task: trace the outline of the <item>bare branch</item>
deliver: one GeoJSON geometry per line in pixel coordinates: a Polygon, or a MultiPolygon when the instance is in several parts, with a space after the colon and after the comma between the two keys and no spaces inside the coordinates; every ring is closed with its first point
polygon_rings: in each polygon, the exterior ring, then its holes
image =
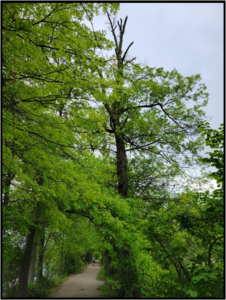
{"type": "Polygon", "coordinates": [[[161,103],[160,106],[162,110],[172,121],[178,125],[178,127],[179,127],[183,130],[188,134],[186,130],[186,129],[179,125],[179,123],[166,112],[164,108],[163,110],[163,107],[161,103]]]}
{"type": "Polygon", "coordinates": [[[123,27],[123,33],[122,31],[123,35],[125,31],[125,27],[127,22],[128,16],[126,16],[123,27]]]}
{"type": "Polygon", "coordinates": [[[126,61],[124,65],[130,63],[137,58],[135,57],[130,60],[126,61]]]}
{"type": "MultiPolygon", "coordinates": [[[[111,109],[109,104],[104,104],[104,105],[108,112],[111,117],[113,114],[113,110],[111,109]]],[[[104,78],[102,72],[98,67],[97,70],[98,71],[99,77],[103,79],[104,78]]],[[[102,85],[101,87],[102,91],[106,96],[106,91],[104,87],[102,85]]]]}
{"type": "Polygon", "coordinates": [[[128,47],[125,52],[123,56],[122,60],[123,62],[129,49],[133,44],[135,42],[132,42],[128,47]]]}
{"type": "Polygon", "coordinates": [[[112,33],[114,38],[117,51],[118,51],[118,44],[117,39],[115,34],[115,30],[117,26],[116,24],[115,28],[110,17],[110,15],[107,11],[107,15],[110,23],[112,33]]]}
{"type": "Polygon", "coordinates": [[[124,108],[126,109],[121,110],[121,113],[123,113],[129,110],[141,108],[149,108],[159,105],[160,107],[161,103],[154,103],[156,104],[144,105],[140,105],[132,107],[124,108]]]}

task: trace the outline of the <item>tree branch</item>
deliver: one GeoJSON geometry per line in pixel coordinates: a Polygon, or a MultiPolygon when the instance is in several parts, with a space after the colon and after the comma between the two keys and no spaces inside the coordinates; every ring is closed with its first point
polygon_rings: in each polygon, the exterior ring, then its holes
{"type": "MultiPolygon", "coordinates": [[[[123,62],[129,49],[133,44],[135,42],[132,42],[128,47],[125,52],[123,56],[122,61],[123,62]]],[[[132,60],[131,59],[131,61],[132,61],[132,60]]]]}
{"type": "Polygon", "coordinates": [[[132,109],[145,108],[149,108],[159,105],[160,107],[161,103],[154,103],[156,104],[144,105],[140,105],[132,107],[129,107],[121,110],[121,113],[123,113],[127,111],[132,109]]]}
{"type": "Polygon", "coordinates": [[[167,113],[163,107],[163,106],[161,103],[160,106],[162,110],[173,122],[177,124],[177,126],[181,128],[183,130],[188,134],[186,130],[186,129],[179,125],[179,123],[167,113]]]}
{"type": "MultiPolygon", "coordinates": [[[[41,20],[36,22],[32,24],[33,26],[42,22],[52,14],[55,10],[54,8],[50,13],[41,20]]],[[[58,6],[60,6],[64,5],[62,4],[60,5],[58,6]]]]}
{"type": "Polygon", "coordinates": [[[117,26],[116,24],[115,28],[111,20],[110,15],[107,11],[107,15],[110,23],[112,33],[114,38],[117,51],[118,51],[118,44],[117,39],[115,34],[115,30],[117,26]]]}
{"type": "Polygon", "coordinates": [[[215,243],[218,239],[222,238],[225,236],[221,236],[217,238],[210,244],[209,248],[208,257],[208,265],[212,264],[211,263],[211,254],[212,248],[215,243]]]}

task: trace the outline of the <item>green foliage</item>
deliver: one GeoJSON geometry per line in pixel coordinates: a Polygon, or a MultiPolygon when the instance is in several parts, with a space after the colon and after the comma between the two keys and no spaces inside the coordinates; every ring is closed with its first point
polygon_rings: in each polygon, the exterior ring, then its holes
{"type": "Polygon", "coordinates": [[[48,295],[48,288],[52,287],[50,285],[49,287],[45,281],[45,283],[41,282],[35,283],[29,282],[28,285],[28,290],[27,294],[28,298],[46,298],[48,295]]]}
{"type": "MultiPolygon", "coordinates": [[[[223,298],[223,243],[224,225],[223,221],[224,177],[224,139],[223,125],[217,130],[213,130],[204,120],[205,114],[202,109],[206,104],[209,96],[199,74],[184,78],[177,70],[166,71],[162,68],[143,67],[126,58],[119,68],[119,53],[106,60],[97,53],[102,49],[109,50],[115,46],[102,31],[94,32],[84,23],[84,19],[90,20],[101,11],[116,14],[119,3],[12,3],[4,2],[3,7],[2,31],[3,35],[2,105],[3,127],[2,147],[3,151],[2,184],[3,194],[3,296],[13,296],[20,274],[26,237],[31,229],[36,229],[35,241],[39,258],[42,250],[44,254],[43,266],[45,271],[42,281],[28,284],[28,298],[47,298],[49,289],[63,282],[62,275],[79,273],[94,254],[100,255],[108,249],[110,258],[110,275],[106,279],[107,286],[99,287],[107,295],[125,298],[197,298],[223,298]],[[217,170],[209,175],[219,186],[212,193],[195,191],[190,181],[182,192],[172,192],[174,186],[182,186],[187,176],[185,170],[196,163],[214,166],[217,170]],[[123,150],[119,153],[125,153],[125,174],[128,179],[128,193],[122,196],[118,189],[120,173],[117,168],[121,159],[114,154],[119,142],[123,150]],[[197,160],[198,151],[203,148],[204,140],[213,150],[207,157],[197,160]]],[[[104,278],[102,269],[97,278],[104,278]]]]}
{"type": "Polygon", "coordinates": [[[103,285],[102,285],[98,287],[98,291],[99,289],[103,294],[103,296],[109,298],[107,297],[112,298],[117,298],[117,292],[111,289],[110,288],[110,287],[103,285]]]}
{"type": "Polygon", "coordinates": [[[224,128],[224,124],[221,124],[218,130],[211,129],[209,124],[206,122],[202,122],[199,126],[203,136],[205,137],[206,145],[210,147],[212,149],[214,149],[214,151],[205,153],[210,157],[200,158],[201,162],[210,164],[213,167],[217,168],[217,171],[210,174],[210,177],[214,178],[218,184],[218,187],[220,187],[220,184],[224,184],[224,128]]]}
{"type": "MultiPolygon", "coordinates": [[[[103,295],[107,297],[109,297],[108,296],[113,298],[117,297],[117,293],[120,288],[120,283],[117,281],[111,276],[106,276],[105,274],[104,265],[102,265],[99,273],[96,278],[98,280],[103,280],[105,281],[105,285],[100,285],[98,288],[98,290],[102,291],[103,295]]],[[[111,274],[112,272],[112,267],[111,269],[111,274]]]]}
{"type": "Polygon", "coordinates": [[[68,277],[56,277],[53,279],[48,279],[44,277],[43,277],[42,281],[33,283],[32,282],[28,282],[28,290],[27,294],[28,298],[47,298],[49,294],[50,289],[54,289],[59,288],[62,284],[62,283],[68,279],[68,277]]]}
{"type": "Polygon", "coordinates": [[[84,265],[79,257],[77,257],[70,253],[67,253],[65,258],[64,260],[64,264],[63,273],[67,275],[71,274],[75,274],[79,272],[80,271],[82,266],[84,266],[84,265]]]}
{"type": "Polygon", "coordinates": [[[98,280],[104,280],[105,278],[105,273],[103,265],[102,264],[101,269],[96,278],[98,280]]]}
{"type": "Polygon", "coordinates": [[[17,287],[18,279],[20,273],[23,260],[23,249],[11,240],[9,240],[13,237],[9,235],[7,237],[3,237],[2,242],[2,263],[3,261],[2,268],[2,280],[3,278],[2,285],[2,289],[4,298],[11,297],[13,296],[17,287]]]}

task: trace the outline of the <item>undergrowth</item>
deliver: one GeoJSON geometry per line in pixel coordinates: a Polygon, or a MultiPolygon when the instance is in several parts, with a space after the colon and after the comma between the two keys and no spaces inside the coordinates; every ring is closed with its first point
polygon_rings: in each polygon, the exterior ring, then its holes
{"type": "Polygon", "coordinates": [[[99,286],[98,289],[99,290],[102,292],[105,297],[109,296],[111,298],[116,298],[117,296],[117,292],[109,288],[111,287],[104,285],[101,286],[99,286]]]}
{"type": "Polygon", "coordinates": [[[105,281],[105,285],[102,285],[98,287],[98,291],[99,289],[103,294],[103,295],[107,297],[116,298],[117,296],[117,291],[119,290],[120,286],[118,282],[113,279],[113,278],[109,276],[105,276],[105,274],[104,265],[102,265],[99,273],[96,278],[97,280],[101,280],[105,281]]]}
{"type": "Polygon", "coordinates": [[[68,276],[64,277],[57,277],[53,279],[45,279],[47,278],[43,277],[42,281],[33,283],[34,282],[28,282],[27,297],[28,298],[47,298],[51,289],[53,288],[57,288],[61,286],[63,282],[67,280],[68,278],[68,276]]]}
{"type": "MultiPolygon", "coordinates": [[[[68,276],[57,276],[57,277],[50,279],[43,277],[42,281],[33,283],[31,282],[28,283],[27,298],[48,298],[50,293],[59,288],[68,278],[68,276]]],[[[86,265],[82,265],[78,271],[73,274],[76,274],[80,273],[87,267],[86,265]]]]}

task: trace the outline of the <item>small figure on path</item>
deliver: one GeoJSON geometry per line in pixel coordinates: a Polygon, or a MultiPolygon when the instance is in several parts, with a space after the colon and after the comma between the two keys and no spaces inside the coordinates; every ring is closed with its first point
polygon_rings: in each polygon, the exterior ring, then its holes
{"type": "Polygon", "coordinates": [[[93,267],[95,263],[95,256],[93,256],[93,267]]]}

